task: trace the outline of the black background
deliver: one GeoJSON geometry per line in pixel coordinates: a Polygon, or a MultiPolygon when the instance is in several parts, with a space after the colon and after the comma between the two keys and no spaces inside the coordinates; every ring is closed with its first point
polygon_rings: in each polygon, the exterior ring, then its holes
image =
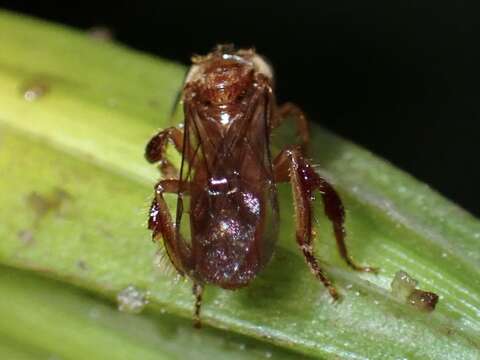
{"type": "Polygon", "coordinates": [[[384,157],[433,187],[475,214],[480,215],[479,162],[480,145],[478,141],[479,123],[480,7],[461,1],[377,1],[259,1],[226,1],[217,3],[204,1],[137,1],[100,2],[0,1],[0,6],[85,29],[102,24],[112,29],[117,40],[149,53],[187,63],[192,53],[206,53],[217,43],[232,42],[240,46],[254,46],[272,62],[276,71],[278,99],[294,101],[306,110],[311,119],[384,157]]]}

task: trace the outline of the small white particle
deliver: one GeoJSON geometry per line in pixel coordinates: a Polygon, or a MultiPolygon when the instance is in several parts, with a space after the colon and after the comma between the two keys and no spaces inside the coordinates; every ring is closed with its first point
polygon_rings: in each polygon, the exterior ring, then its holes
{"type": "Polygon", "coordinates": [[[141,312],[148,303],[148,297],[149,293],[141,290],[132,285],[130,285],[117,294],[118,311],[136,314],[141,312]]]}

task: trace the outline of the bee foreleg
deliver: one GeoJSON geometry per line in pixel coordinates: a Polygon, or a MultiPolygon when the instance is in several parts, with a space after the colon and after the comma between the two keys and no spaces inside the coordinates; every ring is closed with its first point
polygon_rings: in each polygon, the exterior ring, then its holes
{"type": "Polygon", "coordinates": [[[150,163],[158,163],[160,172],[167,178],[178,178],[178,170],[165,156],[166,149],[168,144],[172,143],[178,152],[182,153],[183,149],[183,131],[176,127],[170,127],[163,130],[154,135],[146,146],[145,157],[150,163]]]}

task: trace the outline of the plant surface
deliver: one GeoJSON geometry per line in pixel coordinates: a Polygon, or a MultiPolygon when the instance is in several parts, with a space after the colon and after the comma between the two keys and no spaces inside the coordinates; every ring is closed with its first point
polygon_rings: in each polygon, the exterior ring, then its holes
{"type": "MultiPolygon", "coordinates": [[[[156,130],[173,124],[169,115],[186,68],[76,31],[0,11],[0,233],[0,357],[20,359],[59,358],[73,359],[226,358],[297,358],[301,356],[326,359],[480,359],[480,222],[418,181],[365,150],[312,124],[311,158],[320,165],[319,171],[333,182],[346,203],[348,244],[356,261],[381,268],[378,276],[353,272],[339,259],[329,223],[325,220],[318,200],[316,251],[342,295],[342,301],[333,304],[323,286],[312,277],[294,241],[291,193],[288,185],[280,187],[281,235],[273,261],[250,287],[234,292],[207,286],[202,315],[204,328],[197,332],[190,324],[193,302],[190,282],[178,278],[159,256],[146,228],[147,211],[158,172],[142,158],[145,143],[156,130]],[[400,269],[419,281],[419,287],[441,296],[436,309],[430,313],[421,312],[392,295],[389,284],[400,269]],[[146,304],[141,315],[122,314],[113,307],[118,294],[131,285],[146,304]]],[[[143,305],[129,310],[139,313],[143,305]]]]}

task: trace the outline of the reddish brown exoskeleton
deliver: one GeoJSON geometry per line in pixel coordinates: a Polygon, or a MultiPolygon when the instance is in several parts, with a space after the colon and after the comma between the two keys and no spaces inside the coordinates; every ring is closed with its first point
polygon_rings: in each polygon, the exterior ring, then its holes
{"type": "Polygon", "coordinates": [[[278,232],[278,208],[276,182],[291,182],[296,220],[296,240],[312,272],[327,288],[333,299],[339,298],[337,292],[315,258],[312,241],[312,206],[313,192],[318,191],[323,197],[325,212],[332,223],[340,254],[353,269],[361,271],[374,271],[369,267],[357,266],[348,255],[345,243],[344,212],[341,200],[330,184],[316,173],[304,156],[304,149],[309,139],[307,121],[301,110],[291,103],[278,107],[274,98],[272,70],[263,58],[251,50],[235,50],[230,46],[218,46],[210,55],[193,57],[193,64],[186,78],[182,94],[184,109],[184,128],[173,127],[161,131],[151,139],[146,148],[146,159],[152,163],[159,163],[160,169],[168,177],[155,185],[155,196],[150,209],[149,227],[153,232],[153,240],[162,238],[169,258],[180,274],[189,276],[194,282],[193,291],[196,298],[195,317],[198,326],[203,287],[207,283],[227,289],[236,289],[248,285],[266,265],[272,256],[278,232]],[[285,119],[294,119],[303,145],[287,147],[272,159],[269,142],[271,132],[285,119]],[[179,172],[165,157],[166,146],[170,141],[183,156],[179,172]],[[164,198],[164,193],[175,193],[178,197],[176,216],[172,218],[164,198]],[[189,202],[189,238],[183,234],[182,218],[187,198],[189,202]]]}

